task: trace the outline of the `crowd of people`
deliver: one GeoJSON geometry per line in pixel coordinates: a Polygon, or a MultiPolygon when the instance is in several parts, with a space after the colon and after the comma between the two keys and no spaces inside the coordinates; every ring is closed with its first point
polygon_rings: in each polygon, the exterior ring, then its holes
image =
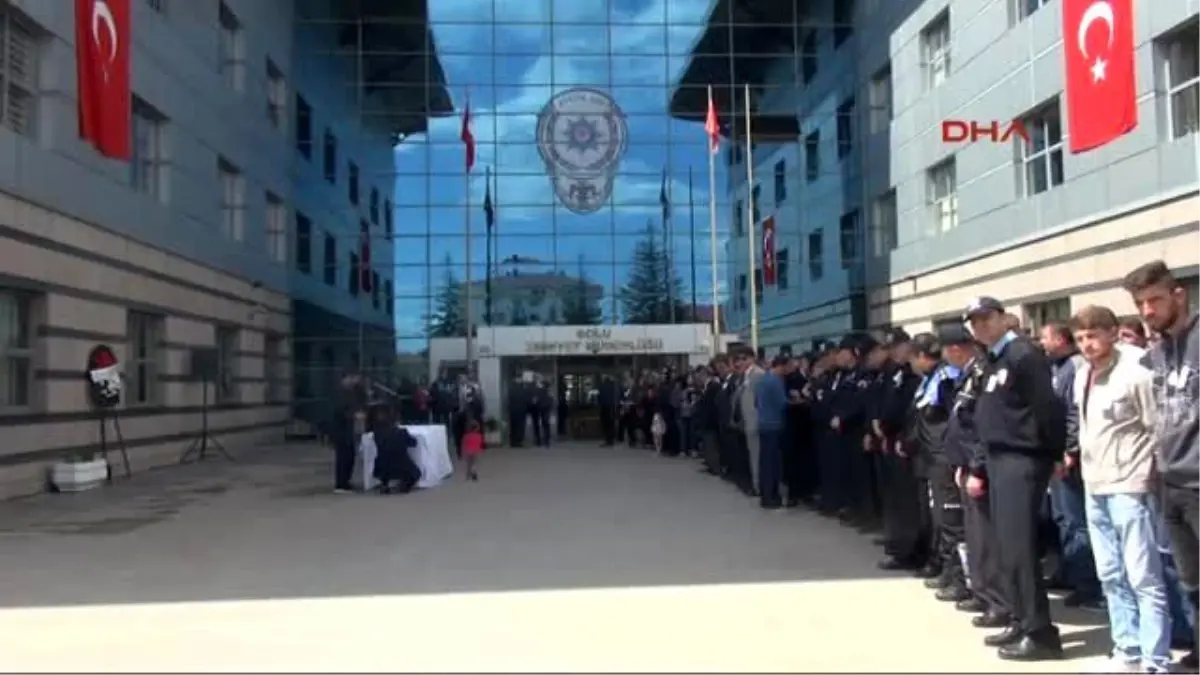
{"type": "Polygon", "coordinates": [[[1197,316],[1188,314],[1186,292],[1161,261],[1131,271],[1124,282],[1140,317],[1121,321],[1109,307],[1081,307],[1068,322],[1040,327],[1040,335],[1026,335],[997,298],[979,297],[964,310],[962,323],[913,336],[895,329],[882,336],[855,334],[811,354],[780,354],[766,363],[748,346],[736,346],[684,378],[651,376],[622,390],[617,410],[628,438],[669,454],[700,453],[704,471],[728,481],[768,510],[804,506],[876,537],[885,555],[878,566],[921,576],[936,598],[970,614],[973,626],[996,630],[983,639],[1002,659],[1032,661],[1062,657],[1062,640],[1051,616],[1048,588],[1066,591],[1065,604],[1107,611],[1112,639],[1107,672],[1165,672],[1173,666],[1195,669],[1200,481],[1200,450],[1197,445],[1198,355],[1197,316]],[[663,420],[664,440],[678,427],[680,441],[657,443],[654,420],[663,420]],[[1172,664],[1172,648],[1188,651],[1179,664],[1172,664]],[[1048,575],[1043,561],[1059,561],[1048,575]]]}

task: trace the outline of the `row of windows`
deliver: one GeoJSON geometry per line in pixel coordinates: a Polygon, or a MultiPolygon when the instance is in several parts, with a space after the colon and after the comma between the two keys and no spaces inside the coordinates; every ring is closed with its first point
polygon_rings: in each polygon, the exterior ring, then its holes
{"type": "MultiPolygon", "coordinates": [[[[37,333],[33,319],[39,296],[25,292],[0,289],[0,410],[35,408],[34,385],[34,370],[37,333]]],[[[129,407],[164,404],[162,379],[167,358],[163,345],[165,316],[129,310],[127,314],[127,349],[124,361],[124,404],[129,407]]],[[[239,346],[240,328],[218,324],[215,328],[218,357],[218,371],[213,390],[213,401],[221,404],[241,402],[239,346]]],[[[267,335],[264,346],[265,401],[282,402],[286,395],[286,360],[283,355],[284,337],[276,335],[267,335]]]]}
{"type": "MultiPolygon", "coordinates": [[[[394,301],[393,282],[389,279],[385,279],[367,262],[362,261],[363,252],[369,253],[369,228],[364,220],[360,225],[360,249],[348,252],[348,272],[346,288],[351,296],[356,298],[369,293],[372,307],[378,310],[382,308],[391,316],[394,312],[394,301]]],[[[295,263],[297,271],[310,275],[314,273],[313,250],[316,235],[312,220],[300,212],[295,215],[296,232],[295,243],[296,248],[295,263]]],[[[322,234],[322,280],[326,285],[336,288],[340,286],[338,276],[339,264],[338,241],[333,233],[327,231],[322,234]]]]}

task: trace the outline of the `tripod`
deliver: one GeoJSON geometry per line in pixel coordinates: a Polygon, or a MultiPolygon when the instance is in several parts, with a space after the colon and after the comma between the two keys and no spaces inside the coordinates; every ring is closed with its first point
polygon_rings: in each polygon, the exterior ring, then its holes
{"type": "Polygon", "coordinates": [[[201,462],[207,459],[209,447],[226,460],[231,462],[235,461],[234,459],[217,439],[210,436],[208,425],[208,395],[210,384],[209,378],[203,378],[202,383],[201,426],[199,434],[181,456],[179,460],[180,464],[186,463],[191,459],[201,462]]]}
{"type": "Polygon", "coordinates": [[[113,479],[112,466],[108,458],[109,442],[107,431],[107,421],[111,418],[116,445],[120,452],[123,464],[125,477],[130,478],[132,474],[130,462],[124,438],[120,427],[118,414],[115,410],[103,407],[98,409],[99,437],[100,453],[107,467],[107,481],[111,483],[113,479]]]}

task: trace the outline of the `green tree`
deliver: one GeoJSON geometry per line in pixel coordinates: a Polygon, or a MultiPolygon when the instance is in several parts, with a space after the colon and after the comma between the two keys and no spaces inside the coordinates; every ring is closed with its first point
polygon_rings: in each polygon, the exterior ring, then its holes
{"type": "Polygon", "coordinates": [[[646,227],[641,239],[635,246],[629,277],[619,293],[624,315],[624,322],[628,324],[660,324],[671,323],[673,319],[677,322],[686,322],[687,310],[678,299],[682,297],[682,281],[674,269],[669,269],[669,253],[658,243],[659,234],[651,221],[646,227]],[[675,307],[672,313],[672,297],[675,307]]]}
{"type": "Polygon", "coordinates": [[[466,337],[466,319],[463,304],[463,287],[454,271],[452,259],[447,255],[444,262],[445,271],[441,287],[435,300],[435,307],[432,314],[429,318],[429,337],[466,337]]]}
{"type": "Polygon", "coordinates": [[[602,323],[603,319],[600,300],[593,291],[593,287],[584,270],[583,258],[581,255],[577,278],[571,281],[564,291],[562,299],[562,323],[569,325],[598,325],[602,323]]]}

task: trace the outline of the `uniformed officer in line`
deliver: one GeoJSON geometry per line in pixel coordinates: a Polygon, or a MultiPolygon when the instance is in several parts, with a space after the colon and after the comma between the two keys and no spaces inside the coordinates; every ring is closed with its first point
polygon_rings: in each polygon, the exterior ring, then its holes
{"type": "Polygon", "coordinates": [[[876,348],[877,342],[868,334],[852,334],[845,338],[842,345],[843,351],[849,351],[849,358],[844,358],[845,374],[835,398],[835,409],[830,428],[838,437],[838,457],[841,464],[841,492],[844,498],[842,518],[846,524],[862,528],[869,524],[871,511],[869,456],[863,451],[862,440],[870,427],[871,400],[868,394],[872,373],[867,358],[876,348]]]}
{"type": "Polygon", "coordinates": [[[862,380],[865,384],[863,391],[864,422],[861,429],[861,447],[860,466],[863,473],[858,528],[864,532],[875,532],[881,530],[883,515],[881,457],[881,445],[875,431],[887,391],[890,354],[890,346],[894,338],[889,332],[883,340],[872,345],[865,358],[865,370],[862,380]]]}
{"type": "Polygon", "coordinates": [[[735,455],[740,449],[739,438],[740,434],[733,424],[733,417],[735,405],[734,395],[738,386],[737,375],[731,365],[727,356],[723,359],[718,358],[718,369],[723,371],[721,386],[716,397],[717,424],[720,444],[719,458],[720,464],[719,471],[723,480],[734,482],[735,455]]]}
{"type": "Polygon", "coordinates": [[[1004,307],[996,298],[982,297],[970,303],[965,314],[975,338],[988,347],[989,361],[984,387],[976,403],[976,426],[987,453],[987,476],[972,473],[965,482],[968,493],[976,499],[989,495],[1003,579],[1009,582],[1004,594],[1011,602],[1012,622],[1003,632],[988,637],[984,643],[997,647],[1000,659],[1029,661],[1062,657],[1061,636],[1052,621],[1037,544],[1040,510],[1056,461],[1061,459],[1065,447],[1066,411],[1054,393],[1048,359],[1036,344],[1006,327],[1004,307]]]}
{"type": "Polygon", "coordinates": [[[708,368],[704,370],[700,397],[695,418],[701,441],[703,464],[702,470],[712,475],[720,475],[721,471],[720,434],[721,430],[717,408],[717,399],[723,384],[722,380],[727,367],[723,356],[719,355],[711,360],[708,368]]]}
{"type": "Polygon", "coordinates": [[[937,591],[937,600],[956,603],[970,599],[962,559],[959,548],[964,541],[964,530],[961,491],[958,480],[958,468],[964,465],[956,448],[947,447],[946,439],[958,388],[962,378],[962,369],[970,358],[973,338],[961,324],[940,329],[938,336],[943,364],[940,368],[944,377],[938,384],[937,401],[924,409],[925,426],[930,430],[930,438],[923,444],[922,453],[928,462],[926,475],[929,485],[934,526],[933,545],[934,566],[940,569],[940,575],[926,581],[926,586],[937,591]]]}
{"type": "Polygon", "coordinates": [[[928,343],[934,342],[932,336],[925,334],[920,341],[912,339],[894,344],[891,350],[892,368],[879,420],[873,426],[877,431],[876,437],[880,442],[881,461],[884,477],[884,532],[882,544],[887,557],[879,563],[880,569],[891,570],[903,569],[916,570],[924,565],[925,548],[920,546],[919,537],[914,540],[914,529],[919,536],[920,518],[922,497],[917,494],[917,483],[913,459],[904,448],[904,439],[912,401],[923,376],[914,369],[914,356],[919,347],[928,348],[928,343]]]}
{"type": "Polygon", "coordinates": [[[844,405],[845,392],[843,386],[853,365],[853,354],[844,338],[842,343],[831,349],[825,358],[827,369],[815,392],[815,402],[812,409],[814,425],[818,431],[817,444],[820,467],[820,514],[832,517],[844,514],[848,502],[843,486],[844,462],[842,456],[845,444],[841,438],[834,421],[838,416],[839,404],[844,405]]]}
{"type": "Polygon", "coordinates": [[[827,471],[824,455],[828,424],[827,410],[829,387],[834,373],[833,362],[833,352],[823,344],[818,344],[813,358],[808,380],[801,391],[801,399],[807,410],[808,427],[804,442],[811,448],[809,457],[812,468],[812,479],[813,503],[821,514],[827,514],[827,509],[824,505],[825,494],[828,489],[825,478],[827,471]]]}
{"type": "Polygon", "coordinates": [[[1002,628],[1010,622],[1010,604],[1003,594],[1006,587],[1002,579],[996,547],[996,534],[992,524],[989,499],[970,496],[965,489],[967,475],[987,476],[987,457],[977,431],[975,421],[976,400],[984,385],[986,362],[982,348],[964,328],[956,332],[948,330],[943,334],[943,358],[960,367],[951,415],[946,434],[945,445],[948,460],[956,466],[956,480],[960,489],[963,515],[966,575],[972,597],[956,603],[956,609],[978,615],[971,618],[972,625],[981,628],[1002,628]]]}
{"type": "Polygon", "coordinates": [[[816,449],[808,442],[809,428],[809,408],[802,395],[808,384],[809,373],[804,365],[811,357],[806,354],[802,354],[793,359],[793,367],[785,379],[785,386],[788,393],[788,417],[784,451],[784,479],[788,488],[785,506],[791,508],[812,502],[816,484],[815,463],[811,458],[816,449]]]}

